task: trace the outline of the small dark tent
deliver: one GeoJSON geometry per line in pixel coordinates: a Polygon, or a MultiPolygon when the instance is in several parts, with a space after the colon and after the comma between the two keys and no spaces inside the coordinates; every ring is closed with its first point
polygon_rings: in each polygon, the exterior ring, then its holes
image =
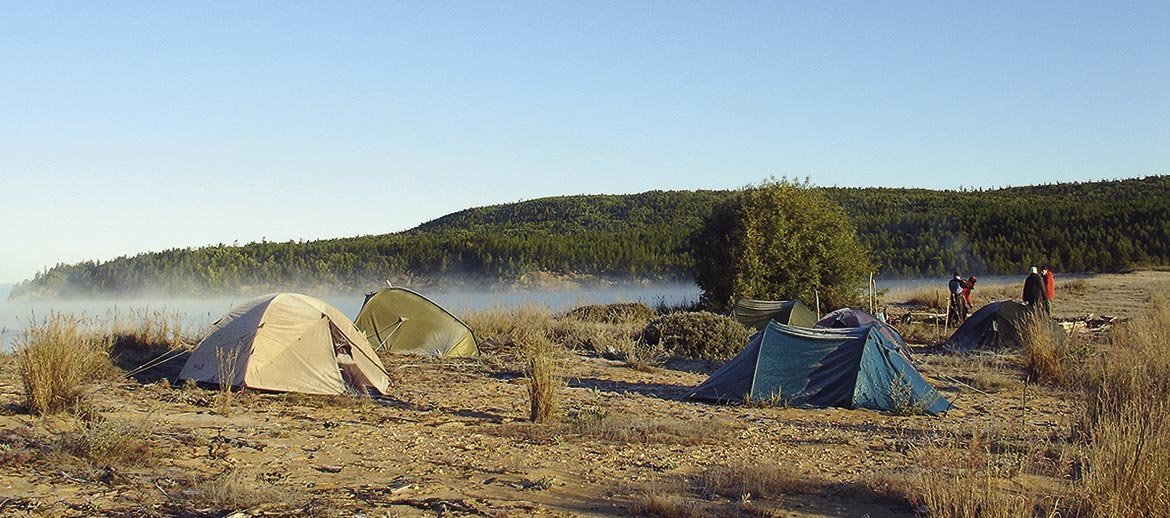
{"type": "Polygon", "coordinates": [[[747,299],[739,299],[731,309],[728,315],[748,328],[760,330],[770,321],[774,320],[780,323],[800,327],[813,327],[816,322],[816,315],[799,300],[778,301],[747,299]]]}
{"type": "Polygon", "coordinates": [[[893,343],[875,325],[838,329],[803,329],[772,322],[753,337],[746,348],[686,397],[692,399],[719,402],[770,401],[778,398],[785,404],[794,406],[862,408],[892,410],[906,399],[930,414],[945,412],[951,404],[928,384],[893,343]]]}
{"type": "Polygon", "coordinates": [[[377,351],[386,350],[398,353],[453,357],[474,357],[479,353],[476,339],[468,326],[448,311],[421,294],[405,288],[390,287],[368,295],[354,323],[363,332],[377,351]]]}
{"type": "MultiPolygon", "coordinates": [[[[1006,300],[989,303],[974,313],[953,333],[943,347],[962,352],[978,349],[1016,348],[1022,345],[1022,334],[1027,316],[1031,310],[1028,306],[1012,300],[1006,300]]],[[[1052,321],[1049,332],[1063,336],[1056,323],[1052,321]]],[[[1045,316],[1046,321],[1051,321],[1045,316]]]]}
{"type": "Polygon", "coordinates": [[[822,328],[856,328],[877,321],[875,317],[864,311],[859,309],[851,308],[846,307],[832,311],[815,323],[815,327],[822,328]]]}

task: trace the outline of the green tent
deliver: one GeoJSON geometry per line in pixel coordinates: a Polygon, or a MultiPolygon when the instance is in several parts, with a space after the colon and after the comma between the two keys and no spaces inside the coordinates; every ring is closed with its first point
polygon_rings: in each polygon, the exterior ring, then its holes
{"type": "Polygon", "coordinates": [[[814,327],[817,321],[816,315],[799,300],[777,301],[746,299],[740,299],[734,305],[728,315],[742,324],[746,327],[758,330],[763,329],[769,321],[776,321],[783,324],[809,328],[814,327]]]}
{"type": "Polygon", "coordinates": [[[434,356],[463,356],[470,357],[478,355],[478,346],[471,329],[454,315],[424,296],[406,288],[390,287],[368,295],[354,323],[363,331],[376,351],[388,350],[396,353],[419,354],[434,356]]]}
{"type": "Polygon", "coordinates": [[[877,325],[839,329],[805,329],[772,322],[753,337],[745,349],[686,397],[692,399],[718,402],[779,401],[790,406],[864,408],[893,411],[904,405],[912,405],[929,414],[938,414],[946,411],[951,404],[931,387],[899,350],[899,345],[887,337],[877,325]]]}

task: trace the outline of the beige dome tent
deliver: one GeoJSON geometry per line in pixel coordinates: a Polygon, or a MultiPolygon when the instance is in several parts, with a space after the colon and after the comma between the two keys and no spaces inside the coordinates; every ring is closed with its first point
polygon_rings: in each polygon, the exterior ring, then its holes
{"type": "Polygon", "coordinates": [[[476,340],[470,328],[459,319],[437,304],[420,294],[405,288],[390,287],[368,295],[355,321],[356,326],[363,331],[375,350],[387,350],[397,353],[410,353],[437,356],[457,357],[461,356],[472,357],[479,354],[476,340]]]}
{"type": "Polygon", "coordinates": [[[218,383],[230,377],[232,387],[315,394],[340,394],[369,391],[385,393],[389,383],[385,369],[364,336],[343,313],[321,300],[300,294],[282,293],[263,296],[236,307],[211,326],[207,335],[196,347],[180,374],[180,378],[210,383],[218,383]]]}

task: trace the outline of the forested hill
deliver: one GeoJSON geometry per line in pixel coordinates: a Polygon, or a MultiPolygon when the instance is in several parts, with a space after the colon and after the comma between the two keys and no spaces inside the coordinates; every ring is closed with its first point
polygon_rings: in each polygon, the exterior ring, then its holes
{"type": "MultiPolygon", "coordinates": [[[[103,261],[57,266],[13,288],[12,298],[70,295],[203,294],[272,288],[366,289],[386,279],[418,283],[471,276],[510,280],[535,271],[621,277],[689,279],[687,238],[726,191],[655,191],[632,195],[593,195],[554,197],[460,211],[400,233],[306,242],[267,242],[171,250],[103,261]]],[[[1131,266],[1170,265],[1170,175],[1139,179],[963,191],[878,188],[823,188],[828,195],[842,204],[858,226],[861,241],[872,249],[881,276],[941,276],[956,267],[973,274],[1017,274],[1033,264],[1049,263],[1058,271],[1117,271],[1131,266]]]]}

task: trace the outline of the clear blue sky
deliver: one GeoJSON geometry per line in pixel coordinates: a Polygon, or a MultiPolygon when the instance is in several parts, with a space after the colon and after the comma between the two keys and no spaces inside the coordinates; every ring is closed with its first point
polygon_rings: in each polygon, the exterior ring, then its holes
{"type": "Polygon", "coordinates": [[[0,16],[0,283],[23,279],[52,264],[178,247],[260,240],[310,239],[397,231],[462,208],[561,194],[639,192],[652,189],[734,188],[773,176],[810,177],[815,184],[856,186],[985,187],[1170,174],[1170,1],[1146,2],[466,2],[7,2],[0,16]]]}

